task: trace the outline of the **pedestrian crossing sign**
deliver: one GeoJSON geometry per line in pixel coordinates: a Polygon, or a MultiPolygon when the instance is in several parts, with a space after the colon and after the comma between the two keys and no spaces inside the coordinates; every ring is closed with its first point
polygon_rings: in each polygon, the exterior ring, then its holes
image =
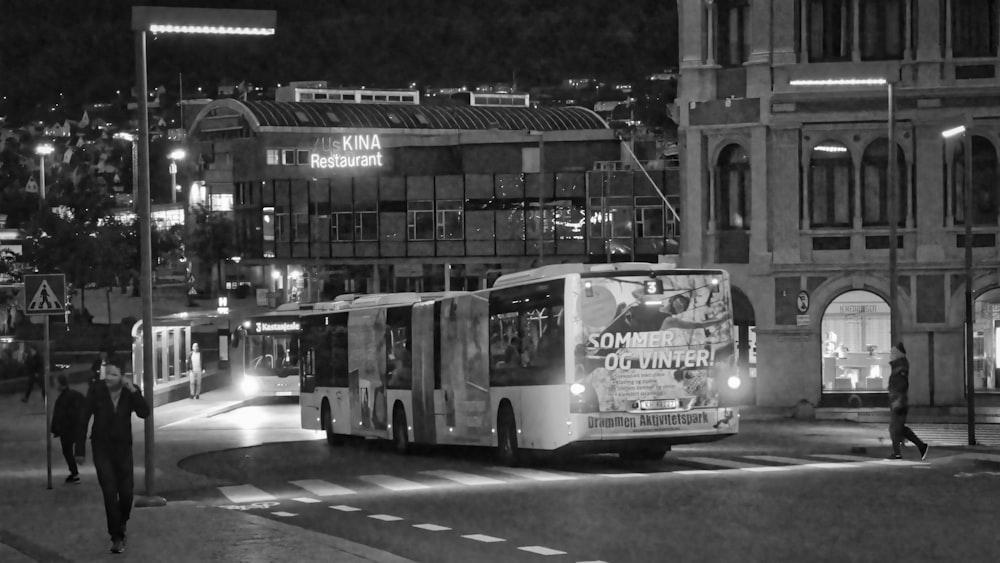
{"type": "Polygon", "coordinates": [[[61,274],[52,274],[38,275],[30,274],[24,276],[25,294],[27,300],[25,312],[29,315],[40,315],[63,314],[66,310],[65,285],[65,276],[61,274]]]}

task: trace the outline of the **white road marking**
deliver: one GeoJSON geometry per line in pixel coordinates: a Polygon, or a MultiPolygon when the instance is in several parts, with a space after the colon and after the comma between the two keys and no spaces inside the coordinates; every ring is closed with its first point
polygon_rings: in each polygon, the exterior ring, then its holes
{"type": "Polygon", "coordinates": [[[288,482],[318,496],[333,496],[351,494],[355,494],[356,491],[331,483],[322,480],[315,479],[290,481],[288,482]]]}
{"type": "Polygon", "coordinates": [[[360,479],[386,489],[397,491],[425,489],[431,488],[427,485],[389,475],[365,475],[359,477],[360,479]]]}
{"type": "Polygon", "coordinates": [[[430,531],[446,531],[451,530],[451,528],[434,524],[427,523],[423,524],[419,524],[413,525],[413,527],[422,529],[430,531]]]}
{"type": "Polygon", "coordinates": [[[812,454],[810,457],[845,461],[868,462],[874,461],[874,458],[861,456],[838,454],[812,454]]]}
{"type": "Polygon", "coordinates": [[[605,473],[601,476],[608,477],[616,478],[637,477],[645,477],[649,474],[639,473],[605,473]]]}
{"type": "Polygon", "coordinates": [[[296,515],[298,514],[281,511],[277,511],[279,512],[272,512],[272,514],[277,516],[284,517],[289,517],[298,516],[296,515]]]}
{"type": "Polygon", "coordinates": [[[741,456],[749,459],[772,462],[775,463],[782,463],[788,465],[810,465],[814,463],[812,461],[780,456],[764,455],[755,455],[751,456],[741,456]]]}
{"type": "Polygon", "coordinates": [[[529,469],[501,467],[494,467],[493,470],[533,480],[544,481],[575,480],[576,476],[565,475],[544,471],[529,469]]]}
{"type": "Polygon", "coordinates": [[[690,475],[713,474],[717,472],[709,470],[699,469],[697,470],[682,470],[670,472],[671,474],[682,475],[690,475]]]}
{"type": "Polygon", "coordinates": [[[235,486],[224,486],[218,487],[219,491],[235,503],[249,503],[272,500],[278,500],[275,496],[251,485],[239,485],[235,486]]]}
{"type": "Polygon", "coordinates": [[[460,537],[471,540],[486,543],[503,542],[507,540],[499,538],[481,534],[472,534],[470,535],[464,535],[460,537]]]}
{"type": "Polygon", "coordinates": [[[517,549],[545,556],[554,555],[565,555],[566,552],[553,549],[541,546],[524,546],[522,547],[518,547],[517,549]]]}
{"type": "Polygon", "coordinates": [[[335,510],[346,512],[360,511],[360,508],[353,507],[345,505],[337,505],[333,506],[328,507],[335,510]]]}
{"type": "Polygon", "coordinates": [[[759,466],[751,467],[739,468],[740,471],[753,472],[776,472],[791,471],[796,469],[801,466],[783,465],[785,466],[759,466]]]}
{"type": "Polygon", "coordinates": [[[296,497],[298,498],[293,498],[292,500],[303,503],[319,503],[323,501],[309,497],[296,497]]]}
{"type": "Polygon", "coordinates": [[[421,473],[446,479],[467,485],[484,485],[503,484],[504,481],[474,474],[448,470],[433,470],[429,471],[422,471],[421,473]]]}
{"type": "Polygon", "coordinates": [[[732,460],[701,457],[691,457],[687,458],[680,458],[680,460],[685,461],[699,463],[699,464],[726,468],[731,469],[740,469],[762,467],[758,464],[753,464],[732,460]]]}
{"type": "Polygon", "coordinates": [[[374,515],[370,515],[367,517],[374,519],[382,521],[396,521],[403,520],[403,518],[386,514],[376,514],[374,515]]]}

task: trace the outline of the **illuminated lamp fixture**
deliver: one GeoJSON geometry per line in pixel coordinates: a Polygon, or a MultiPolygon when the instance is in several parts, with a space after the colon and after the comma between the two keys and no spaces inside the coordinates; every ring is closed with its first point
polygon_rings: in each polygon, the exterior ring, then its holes
{"type": "Polygon", "coordinates": [[[813,148],[814,152],[815,151],[831,153],[845,153],[849,150],[845,147],[837,145],[819,145],[813,148]]]}

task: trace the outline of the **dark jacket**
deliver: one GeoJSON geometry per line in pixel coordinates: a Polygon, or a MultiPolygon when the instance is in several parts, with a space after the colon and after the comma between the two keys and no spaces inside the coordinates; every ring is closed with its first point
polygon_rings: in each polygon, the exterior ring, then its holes
{"type": "Polygon", "coordinates": [[[91,440],[94,445],[132,444],[131,417],[133,411],[139,418],[145,418],[149,413],[149,408],[138,387],[133,392],[123,387],[116,409],[112,400],[110,391],[105,383],[99,382],[90,387],[86,398],[83,419],[85,428],[92,416],[94,421],[91,430],[91,440]]]}
{"type": "Polygon", "coordinates": [[[84,410],[85,396],[81,393],[71,388],[66,388],[59,395],[54,404],[50,431],[55,437],[70,436],[75,439],[82,438],[85,429],[82,417],[84,410]]]}
{"type": "Polygon", "coordinates": [[[904,356],[890,362],[891,371],[887,388],[888,388],[889,400],[891,408],[906,408],[908,405],[908,384],[909,364],[908,359],[904,356]]]}

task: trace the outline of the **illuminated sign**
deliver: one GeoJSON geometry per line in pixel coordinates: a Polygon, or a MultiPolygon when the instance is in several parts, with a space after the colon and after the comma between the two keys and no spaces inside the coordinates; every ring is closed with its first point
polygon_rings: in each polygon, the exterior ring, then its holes
{"type": "Polygon", "coordinates": [[[296,332],[300,330],[300,325],[298,321],[268,322],[257,321],[255,324],[255,332],[261,333],[268,332],[296,332]]]}
{"type": "Polygon", "coordinates": [[[381,152],[381,143],[378,134],[368,135],[343,135],[339,137],[322,137],[317,139],[309,156],[309,164],[312,169],[364,168],[377,168],[383,166],[383,156],[381,152]]]}

